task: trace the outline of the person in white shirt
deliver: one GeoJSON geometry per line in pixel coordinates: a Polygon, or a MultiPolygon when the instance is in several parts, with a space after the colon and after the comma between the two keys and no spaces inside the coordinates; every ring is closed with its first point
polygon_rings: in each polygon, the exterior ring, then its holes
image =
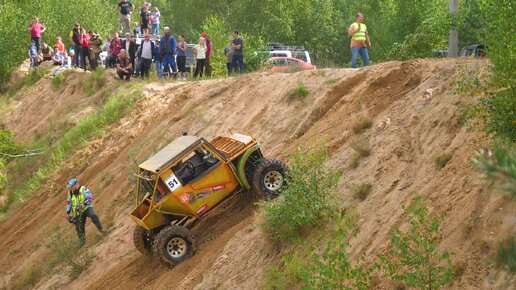
{"type": "Polygon", "coordinates": [[[150,34],[146,33],[142,42],[138,50],[137,54],[139,62],[138,66],[141,67],[140,74],[141,77],[148,77],[150,68],[151,67],[154,56],[154,43],[150,38],[150,34]]]}
{"type": "Polygon", "coordinates": [[[202,79],[203,74],[206,56],[207,47],[206,46],[206,42],[205,38],[201,37],[199,39],[199,43],[193,47],[193,51],[196,57],[196,66],[194,76],[195,79],[199,74],[202,79]]]}

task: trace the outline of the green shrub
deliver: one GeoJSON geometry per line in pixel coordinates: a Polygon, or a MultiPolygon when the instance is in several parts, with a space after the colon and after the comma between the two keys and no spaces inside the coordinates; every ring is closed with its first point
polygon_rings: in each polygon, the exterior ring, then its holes
{"type": "Polygon", "coordinates": [[[48,238],[47,245],[52,252],[51,258],[46,261],[46,267],[49,269],[54,269],[58,266],[64,264],[67,266],[62,269],[73,279],[77,278],[91,263],[95,257],[92,251],[83,250],[77,240],[64,237],[60,227],[56,227],[48,238]]]}
{"type": "Polygon", "coordinates": [[[365,200],[372,191],[372,184],[370,183],[360,183],[358,184],[353,184],[351,187],[351,191],[353,195],[353,197],[361,201],[365,200]]]}
{"type": "Polygon", "coordinates": [[[450,153],[442,153],[434,158],[435,165],[437,169],[441,169],[445,167],[447,163],[451,160],[452,156],[452,154],[450,153]]]}
{"type": "Polygon", "coordinates": [[[516,151],[513,144],[509,143],[504,144],[497,144],[493,150],[494,151],[487,151],[481,150],[477,151],[475,157],[472,161],[472,163],[477,169],[485,174],[489,178],[503,182],[503,190],[510,195],[514,197],[516,196],[516,151]]]}
{"type": "Polygon", "coordinates": [[[396,281],[403,281],[410,287],[421,289],[438,289],[442,286],[450,282],[454,276],[454,269],[451,264],[450,254],[446,251],[442,253],[438,250],[439,244],[439,229],[441,222],[435,215],[429,214],[428,209],[426,205],[421,197],[416,197],[412,202],[409,207],[405,208],[410,228],[406,233],[402,232],[399,228],[395,228],[393,233],[390,237],[390,243],[386,255],[379,256],[382,268],[386,271],[390,278],[396,281]]]}
{"type": "Polygon", "coordinates": [[[105,78],[103,78],[103,74],[105,71],[105,69],[98,67],[97,69],[91,72],[91,73],[82,84],[82,88],[84,89],[88,97],[92,95],[98,90],[102,89],[104,86],[106,82],[105,78]]]}
{"type": "Polygon", "coordinates": [[[371,118],[362,118],[355,121],[352,126],[352,129],[355,134],[360,134],[364,132],[366,130],[370,128],[371,128],[373,123],[371,118]]]}
{"type": "Polygon", "coordinates": [[[516,272],[516,240],[514,234],[507,239],[498,245],[497,254],[496,258],[497,264],[503,267],[507,267],[512,273],[516,272]]]}
{"type": "Polygon", "coordinates": [[[299,99],[304,99],[310,92],[306,86],[305,87],[304,83],[300,82],[296,88],[289,90],[285,96],[285,98],[289,101],[291,101],[299,99]]]}
{"type": "Polygon", "coordinates": [[[349,162],[349,166],[354,169],[357,168],[360,162],[361,156],[356,151],[351,157],[350,161],[349,162]]]}
{"type": "MultiPolygon", "coordinates": [[[[369,268],[359,264],[354,266],[348,253],[350,246],[350,239],[358,234],[357,217],[352,215],[346,216],[338,216],[338,222],[333,232],[324,239],[325,243],[321,252],[315,253],[313,264],[308,272],[312,275],[305,276],[304,281],[309,289],[357,289],[362,290],[370,289],[371,273],[377,266],[375,265],[369,268]]],[[[363,257],[359,260],[363,262],[363,257]]]]}
{"type": "Polygon", "coordinates": [[[23,82],[25,86],[31,86],[35,84],[37,82],[43,77],[44,77],[46,73],[48,73],[49,72],[39,68],[33,68],[35,69],[31,69],[23,79],[23,82]]]}
{"type": "Polygon", "coordinates": [[[27,267],[27,268],[24,272],[21,278],[21,282],[23,287],[31,288],[41,279],[42,273],[42,269],[34,265],[31,265],[27,267]]]}
{"type": "Polygon", "coordinates": [[[273,267],[268,270],[266,278],[265,289],[277,290],[290,289],[294,289],[298,288],[299,284],[309,275],[309,271],[307,263],[296,251],[292,254],[286,255],[282,259],[281,267],[273,267]]]}
{"type": "Polygon", "coordinates": [[[321,219],[334,210],[335,203],[331,202],[341,174],[338,170],[326,167],[324,164],[328,157],[327,151],[323,148],[313,148],[305,152],[299,151],[291,157],[290,162],[291,169],[288,175],[288,187],[283,191],[281,196],[271,201],[265,201],[260,203],[260,214],[264,227],[271,235],[273,239],[284,240],[293,240],[297,238],[301,230],[306,227],[317,224],[321,219]]]}

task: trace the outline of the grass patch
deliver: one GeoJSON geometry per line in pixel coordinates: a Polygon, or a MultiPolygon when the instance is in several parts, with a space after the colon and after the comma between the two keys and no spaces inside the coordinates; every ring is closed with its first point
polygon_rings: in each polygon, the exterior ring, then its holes
{"type": "Polygon", "coordinates": [[[341,174],[339,170],[327,167],[323,164],[328,159],[328,154],[324,148],[312,148],[305,152],[299,151],[292,156],[289,163],[291,167],[287,177],[289,181],[288,186],[282,193],[281,197],[270,201],[263,201],[259,203],[260,207],[259,213],[263,226],[273,239],[285,241],[294,241],[299,237],[302,230],[310,226],[317,224],[327,216],[335,211],[336,204],[333,200],[338,183],[341,174]]]}
{"type": "Polygon", "coordinates": [[[366,139],[358,139],[353,141],[352,141],[350,146],[355,152],[351,157],[350,162],[349,160],[349,165],[352,169],[357,168],[359,164],[361,159],[370,155],[371,153],[371,147],[366,139]]]}
{"type": "Polygon", "coordinates": [[[89,96],[93,95],[96,91],[101,89],[105,86],[106,82],[105,77],[104,79],[103,75],[106,69],[98,67],[97,69],[91,72],[84,82],[82,82],[81,86],[85,91],[87,96],[89,96]]]}
{"type": "Polygon", "coordinates": [[[331,79],[324,82],[327,85],[332,85],[340,81],[343,78],[333,78],[335,79],[331,79]]]}
{"type": "Polygon", "coordinates": [[[364,201],[372,191],[372,184],[370,183],[361,183],[357,184],[353,184],[351,187],[351,191],[353,195],[354,198],[360,200],[360,201],[364,201]]]}
{"type": "Polygon", "coordinates": [[[299,285],[304,277],[308,274],[307,263],[304,258],[300,257],[300,253],[294,252],[293,254],[289,254],[282,257],[281,264],[279,267],[273,267],[268,270],[264,287],[266,289],[299,289],[299,285]]]}
{"type": "Polygon", "coordinates": [[[306,86],[301,82],[300,81],[298,85],[296,88],[289,90],[285,96],[285,98],[288,100],[286,101],[291,101],[301,99],[301,100],[308,96],[310,92],[306,86]]]}
{"type": "Polygon", "coordinates": [[[437,169],[441,169],[445,167],[447,163],[451,160],[452,156],[452,154],[450,153],[442,153],[434,158],[434,162],[437,169]]]}
{"type": "Polygon", "coordinates": [[[497,264],[501,267],[506,267],[510,272],[515,273],[516,271],[516,241],[515,236],[512,236],[507,239],[498,245],[496,259],[497,264]]]}
{"type": "Polygon", "coordinates": [[[33,68],[35,69],[31,69],[23,79],[23,84],[26,86],[31,86],[35,84],[37,82],[43,77],[50,72],[50,68],[42,69],[44,68],[33,68]]]}
{"type": "Polygon", "coordinates": [[[25,270],[21,277],[21,282],[22,288],[31,288],[41,279],[42,275],[42,269],[33,265],[29,265],[25,270]]]}
{"type": "Polygon", "coordinates": [[[371,118],[367,117],[368,118],[362,118],[355,121],[352,126],[352,129],[355,134],[360,134],[364,132],[366,130],[372,127],[373,122],[371,118]]]}
{"type": "MultiPolygon", "coordinates": [[[[34,170],[32,175],[29,179],[18,186],[9,197],[8,202],[9,205],[15,202],[22,204],[44,183],[52,172],[60,167],[75,150],[88,144],[91,139],[104,133],[104,130],[107,126],[116,122],[129,111],[132,106],[141,96],[140,90],[135,90],[129,93],[126,92],[112,95],[99,111],[80,120],[78,124],[67,131],[50,152],[46,161],[42,166],[34,170]]],[[[8,207],[2,209],[4,212],[8,207]]]]}
{"type": "Polygon", "coordinates": [[[63,83],[65,83],[68,77],[72,72],[72,70],[67,69],[58,74],[54,77],[51,80],[51,85],[54,91],[56,91],[60,89],[63,83]]]}

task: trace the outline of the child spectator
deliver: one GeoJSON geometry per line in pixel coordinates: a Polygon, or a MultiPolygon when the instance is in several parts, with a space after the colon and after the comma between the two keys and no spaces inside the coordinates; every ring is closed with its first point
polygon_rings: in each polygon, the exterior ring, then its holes
{"type": "Polygon", "coordinates": [[[37,50],[36,43],[33,39],[32,41],[28,51],[30,60],[30,68],[33,68],[37,66],[36,60],[37,54],[38,56],[37,50]]]}
{"type": "Polygon", "coordinates": [[[151,16],[152,28],[153,34],[154,36],[158,36],[160,32],[160,12],[157,7],[154,7],[153,12],[151,16]]]}
{"type": "Polygon", "coordinates": [[[135,26],[133,30],[134,34],[136,37],[140,37],[142,35],[142,31],[140,26],[139,26],[138,22],[135,22],[135,26]]]}

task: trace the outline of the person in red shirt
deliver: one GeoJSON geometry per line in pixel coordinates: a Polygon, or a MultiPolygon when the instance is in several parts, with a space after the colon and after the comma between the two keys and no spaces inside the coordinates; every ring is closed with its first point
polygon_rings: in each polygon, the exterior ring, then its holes
{"type": "Polygon", "coordinates": [[[122,40],[119,37],[119,35],[116,31],[114,34],[114,38],[111,40],[108,51],[108,55],[106,59],[106,66],[111,67],[116,67],[116,65],[118,61],[118,56],[123,46],[122,40]]]}
{"type": "Polygon", "coordinates": [[[85,29],[83,27],[82,29],[79,36],[79,40],[81,43],[81,59],[80,57],[81,63],[81,68],[83,68],[83,70],[86,70],[86,58],[88,58],[88,62],[91,68],[92,66],[92,61],[90,57],[90,49],[89,42],[91,37],[90,34],[86,33],[85,29]]]}
{"type": "Polygon", "coordinates": [[[31,39],[35,42],[38,52],[40,49],[40,40],[43,32],[45,32],[46,28],[43,24],[40,23],[38,18],[36,16],[30,24],[29,23],[28,29],[31,33],[31,39]]]}
{"type": "Polygon", "coordinates": [[[202,37],[205,39],[207,49],[205,55],[206,55],[205,62],[205,76],[210,77],[211,75],[211,67],[210,62],[212,45],[211,41],[206,33],[202,33],[201,36],[202,37]]]}

